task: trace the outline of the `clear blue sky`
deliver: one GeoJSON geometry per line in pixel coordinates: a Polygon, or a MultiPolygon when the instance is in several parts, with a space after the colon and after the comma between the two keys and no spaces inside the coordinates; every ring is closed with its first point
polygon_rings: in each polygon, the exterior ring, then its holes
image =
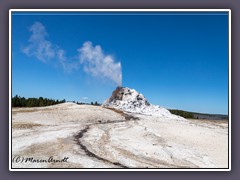
{"type": "Polygon", "coordinates": [[[12,95],[18,95],[26,97],[44,97],[88,102],[95,101],[102,102],[109,97],[121,79],[120,75],[122,71],[122,86],[133,88],[142,93],[153,104],[160,105],[167,108],[187,110],[197,112],[227,114],[228,110],[228,13],[156,13],[149,15],[144,14],[116,13],[95,14],[83,13],[27,13],[19,12],[12,15],[12,95]]]}

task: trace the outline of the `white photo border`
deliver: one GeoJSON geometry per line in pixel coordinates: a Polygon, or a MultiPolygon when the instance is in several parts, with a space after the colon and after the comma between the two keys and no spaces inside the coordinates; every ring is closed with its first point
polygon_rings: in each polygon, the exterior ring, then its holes
{"type": "Polygon", "coordinates": [[[10,9],[9,12],[9,171],[231,171],[231,9],[10,9]],[[150,12],[175,12],[173,13],[180,12],[228,12],[228,23],[229,21],[228,28],[229,33],[228,46],[229,51],[228,54],[228,111],[228,115],[229,119],[228,124],[228,168],[158,168],[154,169],[142,168],[132,168],[128,169],[116,168],[61,168],[12,168],[12,33],[11,35],[12,27],[12,13],[15,12],[72,12],[80,12],[78,13],[87,12],[108,12],[106,13],[113,12],[113,13],[120,12],[145,12],[143,13],[150,12]]]}

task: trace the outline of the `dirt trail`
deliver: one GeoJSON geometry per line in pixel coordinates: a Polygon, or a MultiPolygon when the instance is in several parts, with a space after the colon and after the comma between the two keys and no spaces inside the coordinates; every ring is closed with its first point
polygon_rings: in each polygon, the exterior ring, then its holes
{"type": "Polygon", "coordinates": [[[91,127],[91,126],[95,126],[99,125],[108,124],[119,123],[129,121],[134,121],[139,120],[139,118],[125,113],[122,111],[110,108],[107,108],[124,116],[125,118],[125,120],[119,120],[115,121],[105,120],[105,122],[94,123],[86,126],[85,128],[81,130],[78,134],[74,136],[74,139],[81,148],[86,154],[87,156],[92,157],[107,163],[118,166],[122,168],[130,168],[125,165],[124,165],[119,162],[113,162],[105,158],[101,157],[96,154],[92,152],[83,144],[81,139],[82,139],[84,135],[91,127]]]}
{"type": "Polygon", "coordinates": [[[84,135],[84,133],[86,133],[89,128],[89,126],[88,126],[82,130],[75,136],[73,137],[76,139],[74,139],[81,148],[86,154],[88,156],[92,158],[95,158],[104,162],[109,163],[113,165],[120,166],[118,167],[124,168],[128,168],[128,167],[118,162],[113,162],[99,156],[90,151],[81,141],[81,139],[84,135]]]}

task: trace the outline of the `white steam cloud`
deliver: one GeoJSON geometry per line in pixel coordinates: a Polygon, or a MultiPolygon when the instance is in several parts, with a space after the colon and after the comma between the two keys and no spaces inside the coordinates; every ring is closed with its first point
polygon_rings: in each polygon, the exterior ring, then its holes
{"type": "Polygon", "coordinates": [[[22,52],[29,56],[31,56],[35,57],[39,60],[44,63],[49,63],[50,61],[57,60],[57,62],[61,65],[64,70],[64,72],[70,72],[74,69],[78,69],[78,65],[76,63],[70,62],[72,61],[65,56],[65,51],[46,39],[48,35],[48,34],[44,26],[40,22],[36,22],[30,27],[29,31],[31,32],[31,35],[29,39],[29,44],[26,46],[22,48],[22,52]]]}
{"type": "Polygon", "coordinates": [[[104,54],[102,47],[98,45],[94,47],[90,41],[83,43],[83,46],[78,49],[79,55],[79,60],[74,58],[70,58],[66,56],[65,50],[60,48],[55,44],[48,40],[47,41],[48,34],[43,24],[39,22],[35,22],[30,28],[29,30],[31,33],[30,37],[28,41],[28,45],[22,48],[22,52],[28,56],[34,57],[40,61],[44,63],[52,63],[59,64],[63,68],[64,72],[70,72],[79,68],[80,65],[82,65],[85,72],[95,77],[110,80],[120,87],[122,84],[122,77],[121,64],[120,62],[116,62],[112,56],[104,54]]]}
{"type": "Polygon", "coordinates": [[[46,40],[47,33],[44,26],[40,23],[39,22],[35,22],[30,28],[29,31],[32,33],[29,39],[29,45],[23,48],[22,51],[29,56],[34,56],[39,60],[43,62],[45,62],[50,59],[54,58],[55,54],[56,54],[53,46],[52,43],[46,40]]]}
{"type": "Polygon", "coordinates": [[[109,55],[105,55],[102,50],[101,46],[98,45],[94,47],[92,44],[93,43],[89,41],[84,43],[82,47],[78,49],[78,50],[80,54],[80,63],[84,66],[84,70],[85,72],[90,74],[94,77],[99,77],[109,79],[116,83],[118,86],[122,86],[122,78],[121,63],[119,62],[115,62],[112,56],[109,55]]]}

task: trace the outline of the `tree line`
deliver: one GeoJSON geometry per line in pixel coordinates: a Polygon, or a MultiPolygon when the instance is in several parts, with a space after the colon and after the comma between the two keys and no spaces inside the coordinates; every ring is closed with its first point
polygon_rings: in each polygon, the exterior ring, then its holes
{"type": "Polygon", "coordinates": [[[48,106],[57,104],[66,102],[66,100],[65,99],[61,100],[57,100],[40,97],[38,98],[27,98],[16,95],[17,96],[12,97],[12,107],[33,107],[48,106]]]}
{"type": "Polygon", "coordinates": [[[91,105],[100,106],[101,104],[96,101],[94,102],[89,103],[83,102],[77,102],[73,101],[73,103],[77,103],[79,105],[91,105]]]}
{"type": "MultiPolygon", "coordinates": [[[[27,98],[16,95],[17,96],[12,97],[12,107],[38,107],[54,105],[62,103],[65,103],[66,101],[65,99],[61,100],[57,100],[46,98],[41,97],[37,98],[27,98]]],[[[77,104],[80,105],[92,105],[99,106],[102,105],[97,102],[97,101],[89,103],[78,102],[72,101],[72,102],[77,104]]]]}
{"type": "Polygon", "coordinates": [[[173,114],[175,114],[181,116],[185,118],[194,119],[201,119],[216,120],[228,120],[229,118],[229,116],[228,115],[218,114],[209,114],[203,113],[191,112],[180,110],[172,109],[168,110],[173,114]]]}
{"type": "Polygon", "coordinates": [[[186,118],[190,118],[194,119],[194,113],[181,110],[168,110],[173,114],[178,115],[183,117],[186,118]]]}

